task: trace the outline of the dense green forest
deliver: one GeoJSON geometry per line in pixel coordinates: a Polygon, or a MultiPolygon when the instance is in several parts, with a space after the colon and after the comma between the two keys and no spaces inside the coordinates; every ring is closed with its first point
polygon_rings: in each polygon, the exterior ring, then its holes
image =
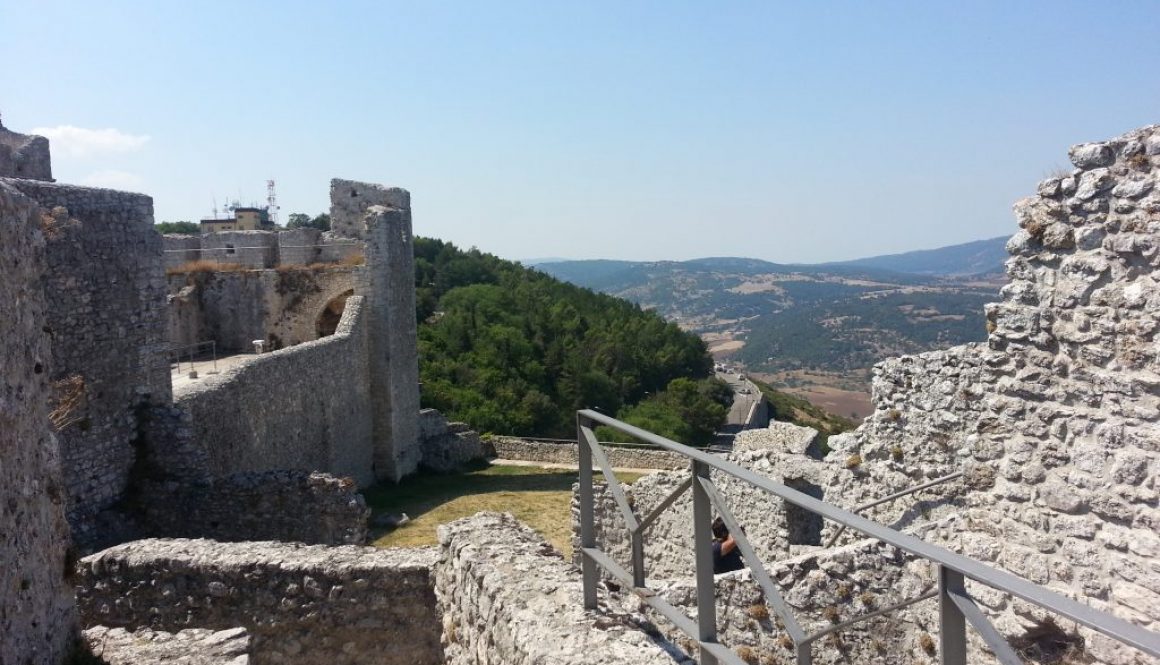
{"type": "MultiPolygon", "coordinates": [[[[676,378],[662,392],[647,397],[635,405],[623,408],[617,416],[620,420],[686,445],[703,446],[713,442],[716,432],[724,421],[733,399],[732,389],[727,383],[715,378],[709,378],[696,381],[686,378],[676,378]]],[[[633,438],[607,427],[600,427],[596,432],[600,441],[633,442],[633,438]]]]}
{"type": "MultiPolygon", "coordinates": [[[[719,412],[707,404],[720,399],[720,389],[700,380],[712,376],[712,362],[701,339],[632,303],[559,281],[545,274],[473,249],[465,251],[440,240],[416,238],[414,247],[422,403],[483,432],[519,435],[574,436],[576,409],[597,408],[606,413],[673,423],[673,414],[701,418],[693,427],[704,430],[704,420],[719,412]]],[[[714,428],[725,416],[722,409],[714,428]]]]}

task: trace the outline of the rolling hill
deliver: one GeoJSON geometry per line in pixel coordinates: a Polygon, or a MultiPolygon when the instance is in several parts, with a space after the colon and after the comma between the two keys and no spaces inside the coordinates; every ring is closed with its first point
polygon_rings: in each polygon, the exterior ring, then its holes
{"type": "Polygon", "coordinates": [[[540,264],[537,269],[572,283],[631,300],[702,336],[718,357],[729,356],[754,371],[773,373],[804,369],[848,374],[863,371],[882,358],[985,339],[983,304],[996,300],[1003,278],[994,272],[1001,264],[995,250],[1003,251],[999,238],[945,248],[821,265],[777,264],[756,259],[720,257],[684,261],[642,262],[601,260],[540,264]]]}

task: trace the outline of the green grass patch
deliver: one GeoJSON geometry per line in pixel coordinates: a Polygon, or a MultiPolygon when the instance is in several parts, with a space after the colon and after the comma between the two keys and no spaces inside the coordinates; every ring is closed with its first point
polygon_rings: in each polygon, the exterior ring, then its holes
{"type": "MultiPolygon", "coordinates": [[[[417,547],[436,544],[436,526],[486,510],[510,513],[534,529],[566,556],[571,557],[571,488],[579,476],[576,470],[521,466],[481,465],[455,474],[418,474],[407,478],[397,485],[379,484],[363,492],[375,516],[384,513],[407,514],[412,521],[392,531],[372,530],[371,543],[379,547],[417,547]]],[[[616,473],[622,483],[632,483],[644,473],[616,473]]],[[[603,477],[597,472],[597,481],[603,477]]]]}

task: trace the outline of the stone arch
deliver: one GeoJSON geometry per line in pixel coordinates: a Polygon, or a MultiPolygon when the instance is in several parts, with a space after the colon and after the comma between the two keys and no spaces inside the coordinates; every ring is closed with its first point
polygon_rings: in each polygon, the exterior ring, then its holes
{"type": "Polygon", "coordinates": [[[349,289],[336,296],[326,303],[315,319],[315,327],[318,338],[326,337],[335,333],[344,312],[347,299],[354,294],[353,289],[349,289]]]}

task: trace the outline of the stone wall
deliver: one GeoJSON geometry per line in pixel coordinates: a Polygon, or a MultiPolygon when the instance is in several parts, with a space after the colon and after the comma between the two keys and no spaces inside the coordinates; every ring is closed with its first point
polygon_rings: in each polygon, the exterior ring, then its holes
{"type": "Polygon", "coordinates": [[[388,550],[353,546],[331,547],[265,542],[229,543],[181,539],[138,541],[117,546],[80,560],[77,602],[84,625],[174,632],[190,628],[219,630],[243,627],[251,636],[251,662],[257,665],[276,663],[291,665],[348,665],[372,662],[387,665],[436,665],[444,662],[439,635],[441,623],[432,586],[431,569],[437,555],[433,549],[388,550]]]}
{"type": "MultiPolygon", "coordinates": [[[[1040,183],[1037,195],[1016,203],[1015,212],[1021,229],[1009,242],[1008,283],[1000,301],[987,307],[988,342],[884,362],[876,368],[873,387],[876,411],[855,433],[829,439],[839,457],[859,456],[858,472],[836,477],[835,488],[853,500],[964,467],[973,473],[972,489],[954,500],[953,509],[969,516],[961,533],[948,538],[952,547],[1154,630],[1160,629],[1160,575],[1152,564],[1160,554],[1160,446],[1160,348],[1156,342],[1160,319],[1160,126],[1150,126],[1109,141],[1074,146],[1069,153],[1076,170],[1040,183]]],[[[1100,636],[1089,636],[1089,653],[1105,662],[1129,662],[1136,655],[1100,636]]],[[[901,505],[878,514],[878,519],[903,520],[901,505]]],[[[1020,622],[1031,631],[1044,617],[1031,616],[1020,622]]]]}
{"type": "Polygon", "coordinates": [[[367,316],[362,298],[350,298],[337,332],[332,336],[260,356],[190,385],[177,395],[176,404],[190,414],[194,439],[208,454],[210,471],[215,475],[226,475],[240,471],[261,471],[279,469],[317,470],[355,478],[361,485],[373,482],[372,455],[371,405],[368,400],[367,316]]]}
{"type": "Polygon", "coordinates": [[[354,293],[364,296],[372,316],[368,322],[368,355],[370,363],[370,394],[375,446],[375,474],[378,479],[396,482],[418,468],[422,455],[419,441],[418,416],[420,408],[414,277],[414,260],[411,212],[409,206],[409,195],[406,191],[332,180],[332,220],[351,220],[353,199],[366,200],[369,192],[378,192],[401,207],[371,206],[361,218],[362,235],[366,240],[365,268],[359,272],[360,279],[354,293]]]}
{"type": "Polygon", "coordinates": [[[364,221],[369,210],[374,206],[410,211],[410,194],[405,189],[386,187],[377,184],[340,179],[332,179],[330,185],[330,201],[331,231],[336,237],[365,239],[367,229],[364,221]]]}
{"type": "Polygon", "coordinates": [[[253,269],[266,269],[281,266],[300,266],[335,263],[356,264],[355,258],[363,253],[362,243],[357,240],[310,228],[297,228],[277,231],[230,231],[196,235],[190,234],[168,234],[163,237],[165,249],[165,267],[169,270],[181,270],[187,263],[202,261],[227,265],[238,265],[253,269]]]}
{"type": "Polygon", "coordinates": [[[171,272],[167,277],[169,293],[167,335],[173,348],[180,349],[199,342],[215,341],[220,354],[253,352],[253,340],[265,340],[268,349],[278,349],[318,339],[327,328],[324,324],[333,322],[342,313],[344,296],[354,292],[356,266],[310,267],[301,266],[263,270],[171,272]]]}
{"type": "Polygon", "coordinates": [[[152,200],[147,196],[109,190],[60,185],[30,180],[7,180],[9,184],[37,202],[44,212],[47,269],[43,287],[48,306],[46,327],[52,338],[52,360],[46,364],[52,382],[67,389],[77,402],[74,418],[59,432],[73,531],[82,536],[93,527],[94,515],[123,498],[141,436],[139,417],[143,409],[169,403],[171,396],[165,325],[165,291],[160,237],[153,229],[152,200]]]}
{"type": "Polygon", "coordinates": [[[366,540],[369,509],[352,480],[315,472],[278,470],[259,472],[242,472],[195,482],[161,482],[149,484],[147,499],[142,507],[146,533],[155,536],[183,538],[209,538],[220,541],[270,540],[328,545],[363,544],[366,540]]]}
{"type": "MultiPolygon", "coordinates": [[[[513,437],[494,436],[489,438],[487,443],[496,458],[573,465],[578,465],[578,446],[574,443],[553,443],[529,440],[513,437]]],[[[688,468],[689,462],[681,456],[662,449],[621,446],[614,444],[603,444],[604,450],[614,468],[654,469],[688,468]]]]}
{"type": "Polygon", "coordinates": [[[469,462],[484,458],[485,452],[479,435],[464,423],[449,423],[443,415],[434,409],[423,409],[419,415],[419,437],[422,454],[422,467],[435,472],[451,472],[469,462]]]}
{"type": "Polygon", "coordinates": [[[50,411],[55,405],[58,419],[68,417],[67,410],[53,404],[48,378],[51,367],[50,337],[45,331],[46,303],[39,286],[44,277],[45,261],[40,212],[37,204],[0,181],[0,309],[0,452],[0,562],[0,663],[54,663],[62,661],[76,632],[76,616],[72,602],[68,567],[69,535],[65,519],[66,488],[63,481],[59,451],[50,429],[50,411]]]}
{"type": "Polygon", "coordinates": [[[606,611],[596,614],[583,610],[579,572],[563,560],[560,554],[530,529],[516,521],[511,515],[484,512],[439,527],[440,560],[435,569],[435,590],[442,613],[442,639],[448,665],[484,663],[526,664],[537,663],[662,663],[675,661],[670,646],[644,632],[629,616],[606,611]]]}
{"type": "Polygon", "coordinates": [[[48,139],[40,136],[20,134],[7,129],[0,123],[0,177],[6,177],[48,181],[52,181],[50,152],[48,139]]]}

